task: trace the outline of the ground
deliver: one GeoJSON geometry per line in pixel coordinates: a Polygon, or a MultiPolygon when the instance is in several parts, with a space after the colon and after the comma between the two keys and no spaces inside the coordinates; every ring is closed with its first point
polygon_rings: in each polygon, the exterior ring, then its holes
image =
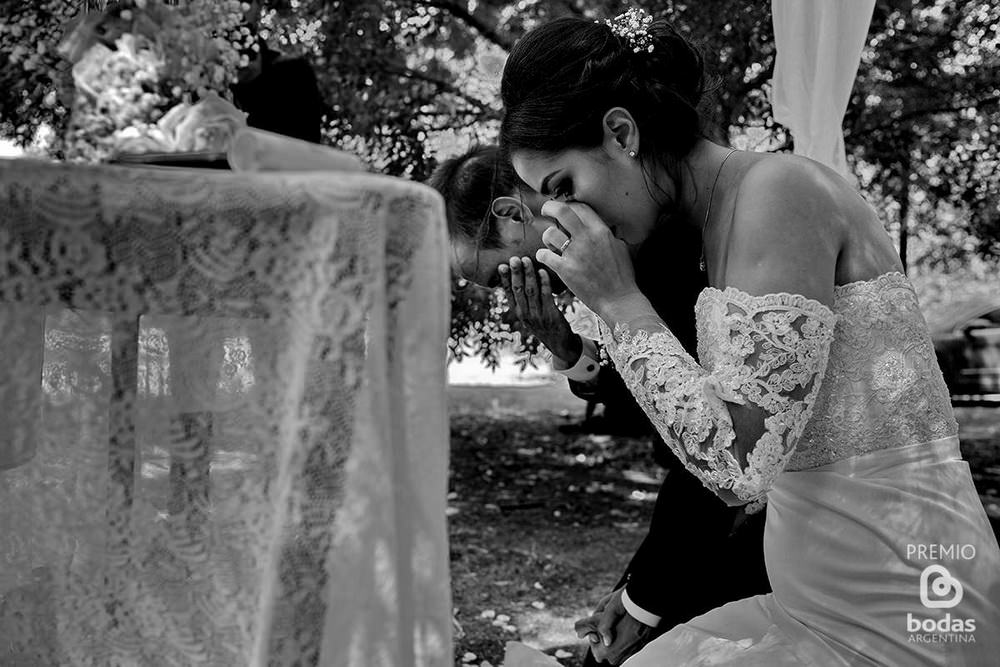
{"type": "MultiPolygon", "coordinates": [[[[579,665],[585,648],[572,629],[574,620],[589,613],[590,607],[613,586],[643,535],[661,477],[647,441],[641,439],[561,433],[558,427],[582,422],[585,406],[558,379],[548,382],[541,372],[519,386],[450,386],[451,466],[449,502],[452,586],[456,625],[455,665],[501,665],[506,641],[518,640],[557,656],[565,666],[579,665]]],[[[958,408],[963,449],[995,527],[1000,525],[1000,408],[958,408]]]]}

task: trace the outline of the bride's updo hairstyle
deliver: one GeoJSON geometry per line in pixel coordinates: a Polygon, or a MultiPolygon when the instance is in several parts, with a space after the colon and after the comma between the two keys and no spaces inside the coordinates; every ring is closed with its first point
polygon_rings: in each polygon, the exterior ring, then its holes
{"type": "Polygon", "coordinates": [[[501,146],[508,157],[515,151],[553,153],[568,149],[588,149],[600,145],[603,139],[602,118],[609,109],[619,106],[628,110],[636,121],[641,137],[638,155],[644,166],[658,163],[676,177],[676,164],[690,152],[699,137],[704,136],[706,122],[699,108],[709,87],[701,52],[664,19],[651,20],[639,39],[618,35],[606,23],[577,18],[560,18],[532,30],[516,43],[507,60],[502,77],[501,92],[505,111],[501,128],[501,146]]]}

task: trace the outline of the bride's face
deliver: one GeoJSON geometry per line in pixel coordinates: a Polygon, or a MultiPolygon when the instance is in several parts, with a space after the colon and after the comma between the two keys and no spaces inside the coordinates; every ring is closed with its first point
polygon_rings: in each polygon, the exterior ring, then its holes
{"type": "Polygon", "coordinates": [[[584,203],[594,210],[616,237],[634,247],[639,245],[649,237],[659,216],[660,205],[651,193],[652,179],[648,184],[638,159],[629,157],[627,151],[618,148],[608,149],[605,145],[591,149],[569,149],[554,154],[531,151],[517,151],[512,156],[513,166],[522,180],[544,197],[584,203]]]}

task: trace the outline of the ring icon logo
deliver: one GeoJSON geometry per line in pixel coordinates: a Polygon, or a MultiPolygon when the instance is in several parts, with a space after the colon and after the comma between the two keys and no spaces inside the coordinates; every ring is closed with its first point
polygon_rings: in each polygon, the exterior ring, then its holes
{"type": "Polygon", "coordinates": [[[905,627],[910,643],[975,643],[977,619],[954,616],[954,609],[963,601],[964,588],[958,578],[952,575],[951,570],[960,573],[964,572],[962,563],[948,563],[948,567],[938,563],[942,560],[953,561],[970,561],[975,558],[975,546],[970,544],[936,544],[932,545],[907,545],[907,559],[940,561],[915,570],[920,571],[919,584],[920,600],[925,610],[935,610],[926,616],[920,614],[906,613],[905,627]]]}
{"type": "Polygon", "coordinates": [[[921,574],[920,581],[920,596],[921,602],[925,608],[934,609],[951,609],[961,602],[964,592],[963,586],[943,565],[933,564],[925,568],[921,574]]]}

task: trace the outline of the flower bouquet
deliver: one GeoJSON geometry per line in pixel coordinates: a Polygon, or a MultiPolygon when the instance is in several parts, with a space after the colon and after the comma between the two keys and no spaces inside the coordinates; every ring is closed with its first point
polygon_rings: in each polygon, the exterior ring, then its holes
{"type": "Polygon", "coordinates": [[[256,44],[250,30],[242,22],[249,5],[235,0],[185,0],[173,5],[163,0],[121,0],[100,13],[86,15],[67,34],[59,51],[71,64],[75,94],[67,136],[67,158],[94,162],[114,159],[123,154],[146,153],[224,153],[234,132],[245,125],[245,116],[228,101],[231,86],[256,44]]]}

